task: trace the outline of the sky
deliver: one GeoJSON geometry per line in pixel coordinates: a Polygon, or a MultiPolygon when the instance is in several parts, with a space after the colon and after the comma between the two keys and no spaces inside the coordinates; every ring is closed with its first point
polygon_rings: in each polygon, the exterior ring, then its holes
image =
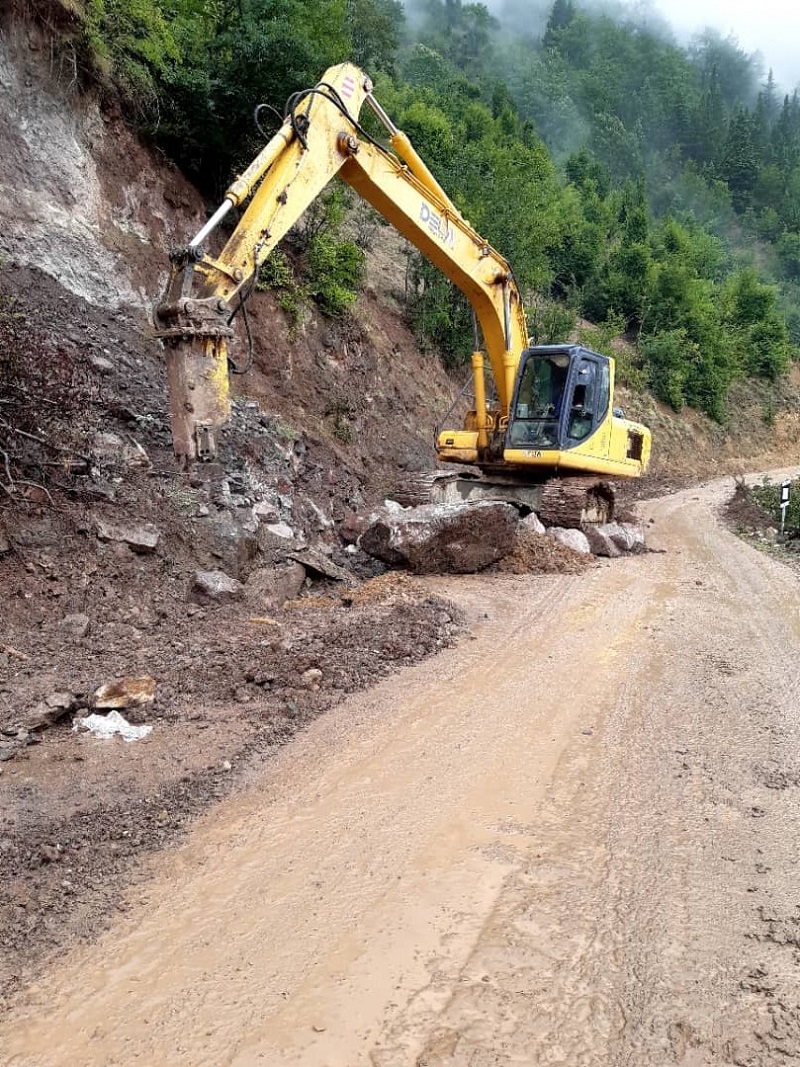
{"type": "Polygon", "coordinates": [[[660,12],[681,38],[710,26],[721,31],[725,37],[731,32],[738,40],[740,47],[747,53],[758,51],[763,55],[765,74],[771,66],[776,80],[784,91],[792,91],[800,82],[800,4],[791,0],[653,0],[653,7],[660,12]]]}

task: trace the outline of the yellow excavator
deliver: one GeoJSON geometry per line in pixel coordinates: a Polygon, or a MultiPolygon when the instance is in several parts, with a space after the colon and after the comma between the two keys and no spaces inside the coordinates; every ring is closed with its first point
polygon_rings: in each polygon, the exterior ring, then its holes
{"type": "Polygon", "coordinates": [[[539,512],[547,523],[574,526],[612,519],[614,493],[604,478],[638,478],[647,467],[652,436],[646,426],[626,420],[614,404],[614,360],[577,345],[530,346],[523,303],[509,264],[462,217],[410,143],[375,99],[371,79],[347,62],[329,69],[315,87],[290,99],[282,126],[228,190],[221,205],[183,251],[173,254],[167,294],[155,311],[157,334],[165,343],[174,450],[183,468],[215,459],[218,431],[229,416],[229,349],[233,317],[254,286],[261,263],[336,175],[363,197],[467,296],[481,330],[485,351],[472,352],[474,405],[458,428],[440,430],[435,442],[439,461],[461,465],[459,471],[430,482],[439,499],[503,498],[539,512]],[[218,256],[206,251],[204,243],[230,210],[250,202],[218,256]],[[365,103],[385,129],[391,150],[374,139],[358,121],[365,103]]]}

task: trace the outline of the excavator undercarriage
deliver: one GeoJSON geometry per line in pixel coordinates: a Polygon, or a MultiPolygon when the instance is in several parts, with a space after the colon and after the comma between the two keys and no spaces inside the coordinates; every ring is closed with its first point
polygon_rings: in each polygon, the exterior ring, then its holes
{"type": "Polygon", "coordinates": [[[591,477],[552,478],[537,482],[504,476],[493,477],[464,471],[414,472],[401,479],[388,495],[403,506],[443,503],[459,503],[482,500],[496,500],[514,504],[524,515],[534,511],[545,525],[581,529],[589,525],[600,525],[614,521],[615,512],[615,491],[612,483],[591,477]]]}

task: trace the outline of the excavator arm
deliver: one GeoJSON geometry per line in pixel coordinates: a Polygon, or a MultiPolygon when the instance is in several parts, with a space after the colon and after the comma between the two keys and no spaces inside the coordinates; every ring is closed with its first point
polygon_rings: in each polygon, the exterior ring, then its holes
{"type": "Polygon", "coordinates": [[[371,80],[354,65],[344,64],[330,68],[316,87],[293,98],[281,128],[226,193],[223,203],[185,249],[173,257],[167,295],[155,311],[158,333],[167,347],[167,371],[175,453],[183,466],[215,457],[217,432],[229,415],[228,344],[233,332],[231,321],[237,306],[255,280],[259,266],[336,174],[380,213],[466,295],[479,321],[498,397],[499,411],[487,411],[481,353],[474,353],[477,447],[486,449],[490,432],[504,426],[508,419],[519,357],[529,341],[521,298],[508,263],[462,217],[403,134],[393,124],[373,96],[371,80]],[[231,209],[250,201],[222,251],[215,257],[205,251],[204,242],[231,209]],[[358,121],[366,102],[388,133],[391,152],[368,135],[358,121]]]}

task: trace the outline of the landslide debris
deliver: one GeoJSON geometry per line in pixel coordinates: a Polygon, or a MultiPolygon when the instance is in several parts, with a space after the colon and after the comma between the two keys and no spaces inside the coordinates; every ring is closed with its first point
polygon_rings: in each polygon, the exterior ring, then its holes
{"type": "Polygon", "coordinates": [[[496,562],[513,550],[519,521],[518,511],[512,505],[490,501],[481,501],[471,504],[432,504],[407,508],[387,509],[383,515],[370,524],[358,540],[361,548],[373,556],[389,564],[406,566],[415,573],[476,573],[496,562]]]}

